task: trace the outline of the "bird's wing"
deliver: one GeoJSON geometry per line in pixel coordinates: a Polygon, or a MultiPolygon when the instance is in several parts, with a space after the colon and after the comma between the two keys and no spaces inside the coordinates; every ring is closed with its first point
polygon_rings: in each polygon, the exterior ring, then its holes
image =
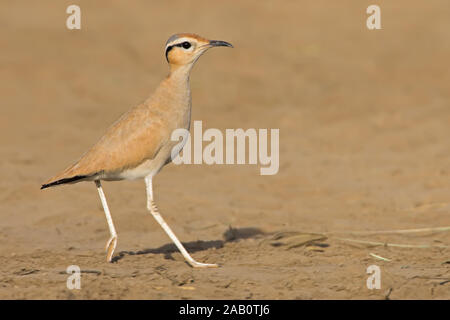
{"type": "Polygon", "coordinates": [[[48,180],[44,185],[53,185],[60,181],[71,182],[74,177],[90,177],[98,174],[118,172],[135,167],[149,159],[153,159],[170,136],[170,132],[159,113],[154,109],[149,109],[144,103],[126,113],[108,129],[101,139],[74,164],[59,174],[48,180]]]}

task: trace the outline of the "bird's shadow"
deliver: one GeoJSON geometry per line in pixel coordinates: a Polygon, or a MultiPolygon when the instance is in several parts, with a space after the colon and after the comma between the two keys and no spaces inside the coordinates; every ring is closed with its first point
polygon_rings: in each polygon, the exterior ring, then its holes
{"type": "MultiPolygon", "coordinates": [[[[260,229],[251,227],[243,228],[235,228],[229,227],[223,234],[223,240],[213,240],[205,241],[201,240],[182,243],[188,252],[193,253],[214,248],[218,249],[223,247],[225,243],[230,242],[238,241],[242,239],[255,238],[268,234],[260,229]]],[[[164,254],[166,259],[174,260],[171,254],[180,250],[172,243],[169,243],[157,248],[152,248],[136,251],[122,251],[118,253],[118,255],[113,258],[111,262],[117,262],[129,255],[161,254],[164,254]]]]}

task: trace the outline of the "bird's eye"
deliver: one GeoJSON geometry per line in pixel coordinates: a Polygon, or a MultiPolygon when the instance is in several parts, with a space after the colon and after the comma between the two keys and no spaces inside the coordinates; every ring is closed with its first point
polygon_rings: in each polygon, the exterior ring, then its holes
{"type": "Polygon", "coordinates": [[[187,42],[183,42],[182,45],[182,46],[184,49],[188,49],[192,46],[191,45],[190,43],[186,41],[187,42]]]}

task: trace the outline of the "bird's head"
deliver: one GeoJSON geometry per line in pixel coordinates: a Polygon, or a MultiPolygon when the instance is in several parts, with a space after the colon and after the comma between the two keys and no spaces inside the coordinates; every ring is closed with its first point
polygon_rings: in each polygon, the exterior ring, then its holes
{"type": "Polygon", "coordinates": [[[192,66],[196,61],[204,52],[213,47],[223,46],[226,47],[234,47],[229,43],[224,41],[214,40],[209,40],[194,34],[183,33],[181,34],[176,34],[170,37],[166,43],[165,54],[167,60],[173,69],[182,66],[192,66]]]}

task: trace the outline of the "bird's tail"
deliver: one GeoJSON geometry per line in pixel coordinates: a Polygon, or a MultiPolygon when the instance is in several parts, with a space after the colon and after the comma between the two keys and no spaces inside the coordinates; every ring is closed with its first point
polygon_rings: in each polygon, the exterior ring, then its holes
{"type": "Polygon", "coordinates": [[[40,188],[43,189],[64,184],[69,184],[73,183],[80,182],[87,179],[92,177],[94,175],[80,169],[79,163],[77,162],[63,171],[58,174],[45,182],[40,188]]]}
{"type": "Polygon", "coordinates": [[[79,175],[71,177],[54,180],[51,179],[49,182],[43,184],[40,189],[43,189],[59,185],[63,184],[67,184],[79,182],[87,178],[89,178],[89,176],[88,176],[79,175]]]}

